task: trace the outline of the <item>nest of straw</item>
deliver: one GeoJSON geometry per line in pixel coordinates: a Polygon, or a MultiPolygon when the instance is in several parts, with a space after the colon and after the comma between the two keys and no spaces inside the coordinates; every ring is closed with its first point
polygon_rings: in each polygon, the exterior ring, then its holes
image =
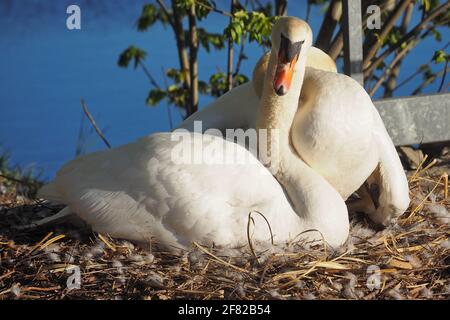
{"type": "Polygon", "coordinates": [[[230,250],[208,247],[195,242],[189,251],[173,253],[156,249],[144,250],[128,242],[93,233],[86,229],[65,225],[26,232],[14,231],[10,226],[24,224],[60,209],[19,196],[13,187],[0,197],[0,299],[148,299],[159,300],[184,298],[191,299],[446,299],[450,296],[449,267],[450,263],[448,173],[448,168],[432,168],[433,163],[424,167],[424,160],[416,171],[409,173],[411,207],[394,226],[381,230],[374,229],[364,215],[351,216],[351,234],[346,244],[338,250],[332,250],[320,243],[301,244],[297,243],[256,252],[248,246],[239,250],[230,250]],[[80,271],[81,284],[79,288],[68,289],[67,282],[76,269],[80,271]]]}

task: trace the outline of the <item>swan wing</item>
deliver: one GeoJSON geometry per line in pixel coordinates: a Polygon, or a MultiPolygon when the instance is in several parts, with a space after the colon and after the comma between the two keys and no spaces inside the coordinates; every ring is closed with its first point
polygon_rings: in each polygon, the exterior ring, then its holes
{"type": "Polygon", "coordinates": [[[371,217],[374,221],[385,225],[390,223],[394,219],[404,213],[408,207],[410,202],[408,181],[399,157],[392,140],[389,135],[379,114],[374,105],[373,108],[376,121],[375,140],[378,147],[379,158],[380,157],[378,166],[368,180],[369,184],[375,183],[379,189],[378,207],[371,217]]]}
{"type": "MultiPolygon", "coordinates": [[[[256,210],[262,212],[269,221],[278,242],[294,236],[301,226],[300,218],[295,214],[276,179],[243,147],[214,136],[188,133],[183,136],[184,140],[173,138],[173,134],[161,133],[142,138],[136,142],[109,150],[91,154],[71,161],[60,170],[50,187],[46,187],[43,191],[51,189],[67,205],[96,231],[116,237],[142,242],[149,241],[154,236],[163,244],[185,248],[193,241],[212,243],[219,245],[241,245],[247,242],[247,225],[249,211],[256,210]],[[203,150],[190,153],[189,149],[197,143],[203,145],[203,150]],[[223,161],[225,154],[237,157],[237,163],[223,161]],[[199,154],[204,157],[199,164],[193,157],[199,154]]],[[[256,226],[254,232],[254,240],[266,240],[270,237],[266,223],[255,215],[256,226]]]]}

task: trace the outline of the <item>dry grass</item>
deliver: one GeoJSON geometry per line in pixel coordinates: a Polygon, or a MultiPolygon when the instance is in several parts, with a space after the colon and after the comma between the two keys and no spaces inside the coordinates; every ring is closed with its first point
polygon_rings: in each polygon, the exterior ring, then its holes
{"type": "Polygon", "coordinates": [[[150,253],[134,246],[129,242],[117,240],[82,229],[67,225],[51,229],[40,229],[33,232],[21,232],[12,230],[10,225],[26,223],[58,209],[18,197],[13,187],[5,194],[0,196],[0,299],[175,299],[179,298],[200,299],[448,299],[450,292],[449,271],[450,257],[448,180],[442,168],[421,168],[409,175],[412,201],[410,209],[399,220],[397,225],[376,232],[363,215],[352,217],[352,231],[347,244],[337,251],[332,251],[321,243],[310,243],[306,247],[297,243],[282,248],[272,247],[263,253],[256,250],[257,260],[248,246],[239,250],[222,250],[194,244],[190,252],[170,253],[155,249],[150,253]],[[75,266],[81,269],[81,289],[68,290],[65,283],[75,266]],[[369,290],[367,283],[375,279],[380,279],[379,288],[369,290]],[[373,267],[379,268],[370,273],[373,267]]]}

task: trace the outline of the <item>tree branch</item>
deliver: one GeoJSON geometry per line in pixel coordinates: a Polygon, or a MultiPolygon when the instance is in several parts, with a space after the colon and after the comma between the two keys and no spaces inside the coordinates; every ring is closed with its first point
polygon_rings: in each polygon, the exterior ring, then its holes
{"type": "MultiPolygon", "coordinates": [[[[384,91],[383,97],[391,97],[393,93],[393,89],[395,88],[397,81],[397,79],[400,73],[400,71],[401,65],[404,58],[404,56],[397,64],[392,71],[389,77],[384,86],[385,90],[384,91]]],[[[409,4],[403,16],[402,22],[400,27],[400,31],[403,35],[404,34],[406,33],[410,22],[412,17],[412,14],[414,10],[414,3],[409,3],[409,4]]]]}
{"type": "Polygon", "coordinates": [[[194,0],[195,4],[206,8],[216,13],[218,13],[222,15],[227,16],[232,18],[233,16],[234,15],[230,13],[223,10],[217,8],[215,4],[215,3],[212,5],[208,5],[202,2],[195,0],[194,0]]]}
{"type": "Polygon", "coordinates": [[[325,15],[314,46],[324,51],[328,51],[333,34],[336,27],[342,15],[342,2],[339,0],[332,0],[329,6],[325,15]]]}
{"type": "MultiPolygon", "coordinates": [[[[227,86],[227,90],[230,91],[233,87],[233,50],[233,41],[231,37],[231,35],[228,39],[228,47],[227,68],[227,80],[226,84],[227,86]]],[[[235,0],[230,0],[230,10],[233,14],[235,5],[235,0]]],[[[233,17],[230,17],[230,25],[232,22],[233,17]]]]}
{"type": "Polygon", "coordinates": [[[143,63],[142,61],[138,61],[139,66],[141,67],[147,77],[154,88],[160,89],[160,87],[147,68],[143,63]]]}
{"type": "Polygon", "coordinates": [[[408,33],[394,45],[388,48],[377,58],[364,70],[364,77],[366,77],[388,56],[393,52],[400,48],[402,44],[407,42],[424,28],[426,24],[445,11],[450,9],[450,1],[447,2],[438,7],[423,20],[418,24],[408,33]]]}
{"type": "Polygon", "coordinates": [[[165,4],[162,0],[157,0],[157,2],[164,13],[167,17],[170,25],[174,28],[174,22],[171,14],[165,4]]]}
{"type": "Polygon", "coordinates": [[[391,13],[383,26],[382,30],[379,35],[379,39],[372,45],[367,53],[364,58],[363,63],[363,68],[367,68],[370,61],[375,55],[378,50],[382,45],[384,40],[387,36],[394,26],[397,20],[405,10],[409,4],[410,4],[411,0],[402,0],[391,13]]]}
{"type": "Polygon", "coordinates": [[[421,93],[422,89],[423,89],[427,86],[432,83],[445,72],[447,72],[447,70],[443,70],[434,75],[433,73],[432,77],[431,77],[427,79],[412,92],[411,95],[413,96],[418,94],[421,93]]]}
{"type": "Polygon", "coordinates": [[[196,20],[195,3],[190,8],[188,13],[189,23],[189,30],[190,62],[190,91],[190,101],[187,112],[188,116],[192,114],[197,111],[198,107],[198,65],[197,58],[198,44],[197,33],[196,20]]]}
{"type": "Polygon", "coordinates": [[[186,50],[184,30],[182,22],[182,17],[176,5],[176,1],[172,0],[173,24],[173,29],[176,41],[178,53],[180,68],[183,75],[183,81],[185,89],[189,89],[190,85],[189,67],[189,63],[188,56],[186,50]]]}
{"type": "Polygon", "coordinates": [[[305,20],[308,24],[309,23],[311,8],[311,1],[309,0],[307,0],[307,4],[306,13],[305,20]]]}
{"type": "MultiPolygon", "coordinates": [[[[419,74],[421,73],[423,68],[433,61],[433,58],[431,58],[428,63],[423,64],[413,73],[402,81],[393,89],[392,90],[393,92],[400,88],[419,74]]],[[[450,42],[446,42],[448,43],[441,49],[439,50],[445,50],[450,44],[450,42]]]]}
{"type": "Polygon", "coordinates": [[[245,59],[247,59],[246,55],[244,53],[244,47],[245,39],[241,39],[241,45],[239,54],[238,59],[235,70],[233,74],[233,77],[235,77],[239,74],[242,61],[245,59]]]}
{"type": "Polygon", "coordinates": [[[111,146],[105,137],[100,129],[97,125],[94,119],[90,113],[87,106],[84,101],[84,99],[81,99],[81,104],[84,112],[87,117],[91,123],[95,130],[98,135],[109,149],[111,146]]]}
{"type": "Polygon", "coordinates": [[[415,42],[410,42],[406,47],[401,50],[399,54],[395,57],[389,65],[384,71],[383,75],[379,78],[377,82],[374,86],[369,92],[369,95],[372,97],[381,85],[386,78],[390,75],[393,69],[403,58],[416,44],[415,42]]]}
{"type": "Polygon", "coordinates": [[[330,48],[328,51],[329,56],[334,60],[336,61],[336,60],[339,56],[339,55],[343,48],[343,37],[342,30],[339,30],[338,34],[335,37],[330,46],[330,48]]]}
{"type": "Polygon", "coordinates": [[[448,61],[447,59],[444,67],[442,79],[437,92],[441,92],[443,88],[445,81],[445,80],[447,73],[448,61]]]}
{"type": "Polygon", "coordinates": [[[275,0],[275,15],[278,16],[285,16],[287,13],[287,0],[275,0]]]}
{"type": "MultiPolygon", "coordinates": [[[[173,123],[172,116],[170,108],[170,104],[167,104],[168,119],[169,121],[170,130],[172,131],[173,127],[173,123]]],[[[165,71],[163,67],[161,67],[162,74],[164,81],[166,91],[169,96],[169,94],[167,78],[165,71]]]]}

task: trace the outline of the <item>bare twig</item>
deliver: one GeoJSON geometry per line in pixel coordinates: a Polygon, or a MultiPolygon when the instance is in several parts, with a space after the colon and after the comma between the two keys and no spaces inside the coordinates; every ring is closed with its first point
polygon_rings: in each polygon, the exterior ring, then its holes
{"type": "MultiPolygon", "coordinates": [[[[433,58],[431,58],[428,63],[423,64],[413,73],[398,84],[392,91],[393,92],[395,91],[410,81],[419,74],[421,73],[423,68],[433,61],[433,58]]],[[[441,49],[439,50],[445,50],[450,44],[450,42],[446,42],[448,43],[441,49]]]]}
{"type": "Polygon", "coordinates": [[[366,77],[388,56],[402,46],[402,44],[408,42],[412,38],[416,36],[425,26],[429,22],[433,20],[434,18],[450,9],[450,1],[443,4],[430,13],[426,18],[416,25],[413,29],[400,39],[397,43],[392,46],[388,48],[369,65],[364,71],[364,77],[366,77]]]}
{"type": "MultiPolygon", "coordinates": [[[[445,299],[449,297],[447,283],[442,275],[449,267],[448,258],[449,223],[445,218],[436,215],[429,204],[450,208],[448,200],[448,177],[444,170],[437,172],[428,165],[422,163],[409,179],[410,194],[413,205],[399,220],[400,228],[390,225],[382,232],[363,232],[356,224],[362,223],[361,227],[371,229],[365,222],[354,215],[351,219],[350,234],[352,241],[335,251],[323,246],[316,235],[298,240],[296,236],[288,243],[276,243],[276,253],[267,252],[263,256],[268,259],[264,262],[254,242],[253,245],[261,264],[254,263],[254,256],[249,254],[245,239],[241,245],[233,249],[212,244],[208,247],[194,243],[192,249],[200,251],[204,257],[199,264],[201,268],[195,270],[186,264],[187,250],[174,247],[175,251],[168,251],[153,241],[151,254],[144,249],[121,240],[87,234],[79,234],[80,240],[74,243],[70,236],[56,235],[50,232],[46,235],[26,233],[20,235],[20,245],[10,235],[8,221],[0,218],[0,249],[6,258],[2,262],[0,299],[61,299],[65,297],[79,299],[113,299],[118,296],[127,299],[145,298],[164,299],[194,298],[199,299],[272,299],[277,298],[286,299],[314,297],[320,299],[333,299],[350,298],[346,292],[348,287],[358,298],[371,299],[393,298],[390,290],[396,290],[398,298],[415,299],[445,299]],[[69,290],[60,283],[77,264],[81,268],[83,285],[79,290],[69,290]],[[371,288],[365,284],[371,275],[368,271],[369,265],[378,265],[380,270],[373,270],[378,279],[379,287],[371,288]],[[354,275],[354,285],[348,285],[348,272],[354,275]],[[152,263],[144,263],[141,259],[147,260],[148,256],[152,263]],[[156,281],[164,286],[153,286],[156,281]],[[54,261],[58,256],[61,261],[54,261]]],[[[27,205],[24,211],[16,209],[23,201],[7,199],[3,210],[7,210],[6,217],[24,219],[37,207],[27,205]]]]}
{"type": "Polygon", "coordinates": [[[216,13],[218,13],[225,16],[232,17],[234,15],[221,9],[218,9],[215,4],[209,5],[205,3],[200,1],[194,0],[195,4],[206,8],[216,13]]]}
{"type": "Polygon", "coordinates": [[[390,14],[381,31],[378,38],[375,42],[370,48],[364,58],[363,64],[363,68],[367,68],[371,60],[375,55],[378,50],[382,45],[385,39],[394,26],[395,22],[400,16],[402,12],[404,12],[408,5],[410,4],[411,0],[402,0],[396,7],[394,11],[390,14]]]}
{"type": "Polygon", "coordinates": [[[87,117],[91,123],[95,130],[98,135],[109,149],[110,148],[112,147],[105,137],[100,129],[97,125],[94,119],[90,113],[86,104],[82,98],[81,100],[81,104],[84,112],[87,117]]]}
{"type": "MultiPolygon", "coordinates": [[[[167,104],[168,119],[169,121],[170,130],[174,129],[173,128],[173,123],[172,116],[170,108],[170,104],[167,104]]],[[[165,85],[165,87],[167,94],[169,94],[168,87],[167,77],[163,67],[161,67],[161,69],[165,85]]]]}
{"type": "Polygon", "coordinates": [[[245,41],[244,37],[242,40],[241,38],[241,45],[239,54],[237,63],[235,69],[234,74],[233,72],[233,77],[235,77],[239,74],[242,61],[246,59],[247,59],[247,57],[244,53],[245,41]]]}
{"type": "MultiPolygon", "coordinates": [[[[384,91],[383,97],[391,97],[393,93],[393,89],[396,87],[397,79],[400,73],[401,64],[404,56],[396,65],[393,69],[389,76],[389,77],[384,86],[385,90],[384,91]]],[[[414,3],[410,2],[404,13],[400,28],[400,33],[404,35],[407,31],[409,24],[411,20],[414,9],[414,3]]]]}
{"type": "Polygon", "coordinates": [[[446,62],[443,70],[443,74],[441,82],[439,86],[439,88],[437,92],[441,92],[443,88],[445,81],[447,73],[448,61],[446,58],[446,62]]]}
{"type": "MultiPolygon", "coordinates": [[[[343,48],[343,38],[342,29],[339,29],[338,33],[337,34],[333,40],[332,40],[328,50],[327,51],[330,57],[334,60],[336,60],[341,52],[343,48]]],[[[389,3],[385,2],[381,5],[380,6],[381,12],[384,12],[388,10],[388,4],[389,3]]],[[[367,30],[367,15],[362,21],[363,30],[367,30]]]]}
{"type": "Polygon", "coordinates": [[[384,71],[383,75],[379,78],[377,82],[374,86],[369,92],[369,95],[372,97],[379,88],[384,81],[391,73],[394,68],[403,58],[416,44],[416,42],[412,41],[404,48],[403,48],[399,54],[395,57],[389,65],[384,71]]]}
{"type": "Polygon", "coordinates": [[[418,94],[422,92],[422,88],[423,89],[432,83],[438,78],[442,76],[444,72],[444,70],[441,71],[431,76],[431,77],[427,79],[416,88],[411,94],[413,96],[418,94]]]}
{"type": "Polygon", "coordinates": [[[157,0],[157,2],[164,13],[167,17],[170,25],[174,28],[174,22],[172,16],[172,15],[169,11],[169,10],[165,4],[162,0],[157,0]]]}
{"type": "Polygon", "coordinates": [[[137,62],[142,69],[152,85],[154,87],[158,89],[160,89],[160,87],[147,68],[143,63],[142,61],[137,62]]]}

